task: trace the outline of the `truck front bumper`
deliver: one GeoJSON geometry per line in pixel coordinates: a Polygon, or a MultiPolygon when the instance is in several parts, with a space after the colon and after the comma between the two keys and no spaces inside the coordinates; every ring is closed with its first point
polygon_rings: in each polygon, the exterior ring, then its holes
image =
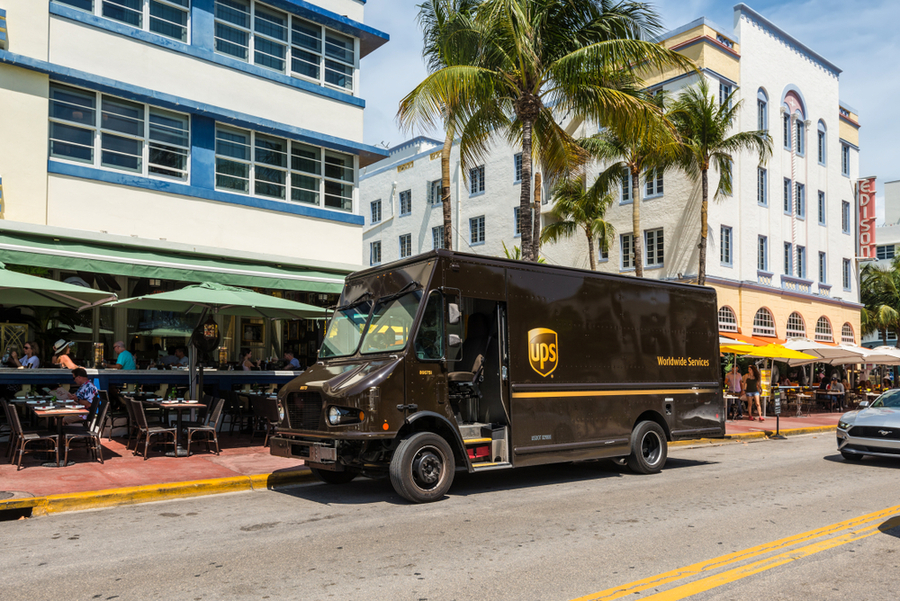
{"type": "Polygon", "coordinates": [[[276,435],[270,438],[270,451],[272,455],[288,458],[300,459],[309,464],[318,464],[325,467],[331,464],[333,470],[337,465],[337,450],[335,441],[312,441],[285,437],[276,435]]]}

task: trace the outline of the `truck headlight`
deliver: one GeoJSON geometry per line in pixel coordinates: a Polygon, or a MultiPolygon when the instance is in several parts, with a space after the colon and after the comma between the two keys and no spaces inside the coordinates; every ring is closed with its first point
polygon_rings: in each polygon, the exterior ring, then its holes
{"type": "Polygon", "coordinates": [[[363,421],[365,416],[364,412],[358,409],[334,406],[329,406],[327,413],[329,424],[333,426],[346,424],[359,423],[363,421]]]}
{"type": "Polygon", "coordinates": [[[277,411],[278,409],[279,423],[284,422],[285,416],[285,410],[283,402],[280,398],[276,401],[277,411]]]}

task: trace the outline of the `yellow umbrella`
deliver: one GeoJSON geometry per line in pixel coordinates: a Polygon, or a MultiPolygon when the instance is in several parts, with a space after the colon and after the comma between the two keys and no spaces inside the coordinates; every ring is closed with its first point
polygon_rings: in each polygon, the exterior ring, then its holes
{"type": "Polygon", "coordinates": [[[815,361],[819,358],[812,355],[786,348],[777,344],[770,344],[760,347],[751,347],[746,353],[739,350],[730,350],[727,352],[737,352],[746,357],[766,358],[784,360],[791,359],[815,361]]]}

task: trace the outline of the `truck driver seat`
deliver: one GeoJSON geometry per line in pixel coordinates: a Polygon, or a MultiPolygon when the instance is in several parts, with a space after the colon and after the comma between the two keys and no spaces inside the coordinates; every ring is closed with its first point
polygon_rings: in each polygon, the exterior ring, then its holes
{"type": "Polygon", "coordinates": [[[482,381],[485,357],[491,340],[487,315],[476,313],[469,317],[467,326],[467,335],[462,346],[462,358],[460,363],[468,369],[448,373],[449,397],[457,413],[461,415],[463,422],[477,422],[478,402],[482,395],[477,385],[482,381]]]}

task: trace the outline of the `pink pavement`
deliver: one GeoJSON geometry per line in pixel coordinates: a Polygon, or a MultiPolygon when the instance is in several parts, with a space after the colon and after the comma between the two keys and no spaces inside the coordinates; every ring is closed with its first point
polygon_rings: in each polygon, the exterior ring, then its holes
{"type": "MultiPolygon", "coordinates": [[[[843,413],[813,413],[808,416],[796,417],[797,416],[787,417],[783,414],[780,418],[780,430],[783,435],[785,431],[798,433],[810,428],[819,428],[836,427],[840,418],[843,413]]],[[[765,421],[761,422],[756,419],[752,421],[746,419],[742,420],[726,421],[726,435],[731,436],[761,432],[774,434],[778,423],[774,415],[765,416],[765,421]]]]}

